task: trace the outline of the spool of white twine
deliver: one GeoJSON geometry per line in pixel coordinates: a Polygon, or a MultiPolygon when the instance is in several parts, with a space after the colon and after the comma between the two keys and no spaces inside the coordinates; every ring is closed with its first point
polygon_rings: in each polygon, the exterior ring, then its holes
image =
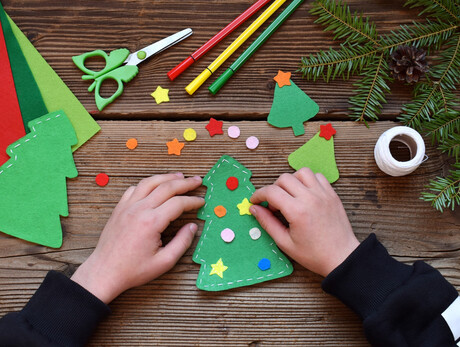
{"type": "Polygon", "coordinates": [[[423,161],[425,154],[425,145],[421,136],[418,132],[411,128],[403,126],[397,126],[386,131],[380,136],[375,146],[374,151],[375,160],[379,168],[384,172],[392,176],[404,176],[414,171],[423,161]],[[400,142],[407,146],[410,152],[410,161],[397,161],[392,155],[390,151],[390,142],[400,142]]]}

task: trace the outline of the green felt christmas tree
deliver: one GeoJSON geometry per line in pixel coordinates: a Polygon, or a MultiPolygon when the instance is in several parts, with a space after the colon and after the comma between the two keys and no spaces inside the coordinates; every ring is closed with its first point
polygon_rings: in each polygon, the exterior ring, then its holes
{"type": "Polygon", "coordinates": [[[330,183],[337,181],[339,177],[339,172],[335,160],[333,135],[335,134],[335,130],[330,123],[325,126],[321,125],[321,131],[317,133],[314,137],[305,143],[305,144],[289,155],[288,160],[290,166],[296,170],[306,167],[310,168],[315,173],[322,173],[327,178],[330,183]]]}
{"type": "Polygon", "coordinates": [[[281,86],[280,88],[279,83],[275,85],[275,89],[273,103],[267,119],[268,123],[279,128],[292,127],[295,136],[303,135],[305,132],[303,123],[312,118],[319,112],[319,106],[303,91],[291,80],[289,80],[290,84],[286,84],[281,86]]]}
{"type": "Polygon", "coordinates": [[[77,143],[77,138],[73,127],[63,111],[59,111],[43,116],[28,123],[31,132],[8,147],[7,152],[11,159],[6,162],[0,169],[0,231],[31,242],[50,247],[57,248],[62,245],[62,233],[59,215],[68,216],[66,177],[72,178],[78,175],[73,159],[71,146],[77,143]]]}
{"type": "Polygon", "coordinates": [[[292,273],[293,269],[292,265],[277,247],[272,239],[249,212],[249,199],[255,190],[254,186],[250,183],[251,172],[232,157],[223,155],[203,179],[203,184],[208,188],[205,199],[207,203],[198,211],[198,218],[205,220],[204,229],[193,255],[193,260],[201,266],[197,281],[197,287],[202,290],[217,291],[250,285],[286,276],[292,273]]]}

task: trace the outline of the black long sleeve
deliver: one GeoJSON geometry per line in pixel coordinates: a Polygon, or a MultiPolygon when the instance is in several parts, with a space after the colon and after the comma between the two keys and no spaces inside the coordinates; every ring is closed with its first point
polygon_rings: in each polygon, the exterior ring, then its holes
{"type": "Polygon", "coordinates": [[[84,346],[99,322],[110,313],[110,308],[82,287],[65,276],[52,270],[47,275],[44,281],[22,311],[5,315],[0,321],[0,346],[4,347],[11,346],[41,346],[84,346]]]}
{"type": "Polygon", "coordinates": [[[325,291],[335,296],[356,312],[362,318],[366,337],[373,346],[428,346],[432,347],[441,346],[457,346],[454,335],[460,328],[460,307],[457,291],[438,271],[422,261],[417,261],[411,266],[399,262],[392,258],[373,233],[338,267],[324,279],[322,286],[325,291]],[[452,319],[446,320],[443,315],[449,308],[452,319]]]}

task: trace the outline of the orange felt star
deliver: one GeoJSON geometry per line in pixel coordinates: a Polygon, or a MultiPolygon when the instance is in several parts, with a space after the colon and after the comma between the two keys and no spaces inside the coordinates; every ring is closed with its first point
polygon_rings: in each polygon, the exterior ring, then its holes
{"type": "Polygon", "coordinates": [[[332,127],[331,123],[326,124],[328,125],[320,125],[320,132],[319,136],[320,136],[326,139],[326,140],[330,140],[331,137],[336,134],[336,130],[332,127]]]}
{"type": "Polygon", "coordinates": [[[290,82],[291,72],[284,73],[283,71],[279,70],[278,74],[274,78],[280,88],[287,85],[288,86],[292,85],[291,84],[290,82]]]}
{"type": "Polygon", "coordinates": [[[175,138],[171,141],[166,143],[168,148],[168,154],[170,155],[174,154],[179,156],[181,155],[181,151],[183,148],[185,144],[178,141],[177,138],[175,138]]]}

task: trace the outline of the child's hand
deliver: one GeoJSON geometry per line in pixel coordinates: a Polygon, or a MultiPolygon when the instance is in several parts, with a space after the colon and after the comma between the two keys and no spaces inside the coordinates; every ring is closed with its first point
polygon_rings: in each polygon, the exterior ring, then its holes
{"type": "Polygon", "coordinates": [[[267,209],[258,205],[251,206],[250,211],[265,230],[269,233],[280,248],[297,262],[313,272],[326,276],[346,259],[359,244],[354,234],[340,199],[327,180],[322,174],[315,174],[309,169],[303,168],[293,174],[282,174],[273,185],[263,187],[255,192],[250,200],[254,204],[259,204],[264,201],[268,201],[270,208],[280,211],[290,225],[287,227],[267,209]]]}
{"type": "Polygon", "coordinates": [[[166,246],[162,248],[161,234],[169,224],[180,216],[183,212],[199,208],[204,204],[204,198],[188,196],[180,196],[200,186],[202,181],[200,177],[184,178],[182,173],[153,176],[142,180],[137,186],[130,187],[124,194],[115,208],[102,233],[96,248],[89,258],[79,268],[71,278],[107,304],[127,289],[147,283],[171,269],[190,246],[197,230],[197,225],[192,223],[183,226],[166,246]]]}

